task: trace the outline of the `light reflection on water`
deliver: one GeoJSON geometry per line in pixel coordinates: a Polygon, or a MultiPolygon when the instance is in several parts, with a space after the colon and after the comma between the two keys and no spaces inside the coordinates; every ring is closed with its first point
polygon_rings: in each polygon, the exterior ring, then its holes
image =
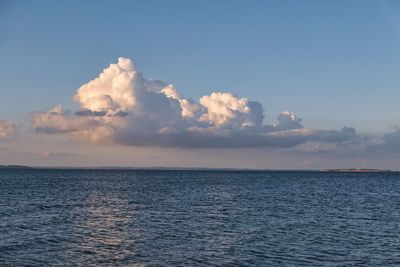
{"type": "Polygon", "coordinates": [[[266,172],[121,171],[69,170],[0,170],[0,266],[193,266],[197,265],[266,266],[400,266],[400,178],[398,173],[350,174],[291,172],[270,173],[266,172]]]}
{"type": "Polygon", "coordinates": [[[75,217],[72,223],[73,230],[72,234],[77,240],[70,246],[70,250],[65,250],[63,257],[66,262],[85,262],[111,264],[136,255],[129,250],[129,246],[134,245],[135,239],[140,235],[135,230],[133,210],[129,207],[127,198],[117,194],[101,193],[94,191],[84,200],[81,207],[78,207],[75,212],[79,215],[75,217]],[[125,227],[130,224],[129,234],[127,236],[125,227]]]}

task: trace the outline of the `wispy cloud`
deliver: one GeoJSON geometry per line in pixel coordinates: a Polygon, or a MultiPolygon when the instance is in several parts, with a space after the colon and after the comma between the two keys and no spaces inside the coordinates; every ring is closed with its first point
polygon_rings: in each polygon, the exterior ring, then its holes
{"type": "Polygon", "coordinates": [[[16,130],[16,126],[14,124],[4,120],[0,120],[0,140],[5,140],[13,138],[15,135],[16,130]]]}

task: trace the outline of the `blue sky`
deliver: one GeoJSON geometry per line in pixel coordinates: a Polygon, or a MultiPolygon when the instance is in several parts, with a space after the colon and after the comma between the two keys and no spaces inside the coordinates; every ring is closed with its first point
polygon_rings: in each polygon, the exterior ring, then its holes
{"type": "Polygon", "coordinates": [[[100,1],[1,1],[0,6],[0,93],[0,117],[28,128],[26,121],[32,112],[48,110],[58,103],[70,111],[80,107],[71,99],[78,88],[90,80],[96,78],[101,71],[121,56],[133,59],[146,78],[158,79],[174,85],[184,96],[196,99],[216,91],[227,91],[259,102],[265,107],[266,123],[272,123],[280,112],[287,110],[294,111],[301,118],[304,126],[315,129],[336,129],[345,126],[355,127],[360,134],[385,134],[392,126],[400,125],[398,100],[400,96],[400,34],[400,3],[395,1],[353,1],[100,1]]]}

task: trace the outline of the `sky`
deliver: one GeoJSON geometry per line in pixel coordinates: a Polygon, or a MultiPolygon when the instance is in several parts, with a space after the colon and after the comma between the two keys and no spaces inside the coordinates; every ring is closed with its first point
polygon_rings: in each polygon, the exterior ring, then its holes
{"type": "Polygon", "coordinates": [[[138,167],[157,166],[315,169],[324,168],[372,168],[399,169],[400,149],[400,108],[398,104],[400,97],[400,3],[396,1],[304,1],[84,1],[6,1],[0,1],[0,132],[0,164],[21,164],[37,166],[123,166],[138,167]]]}

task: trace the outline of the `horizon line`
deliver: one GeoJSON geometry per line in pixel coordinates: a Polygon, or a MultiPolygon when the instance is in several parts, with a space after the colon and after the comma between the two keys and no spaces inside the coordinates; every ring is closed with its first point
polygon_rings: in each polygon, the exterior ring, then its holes
{"type": "Polygon", "coordinates": [[[50,170],[52,169],[56,170],[56,169],[60,170],[65,169],[74,170],[143,170],[156,171],[158,170],[173,171],[239,171],[281,172],[348,172],[355,173],[378,172],[400,172],[400,170],[383,169],[375,168],[332,168],[310,169],[294,169],[290,168],[286,169],[284,168],[280,169],[270,168],[238,168],[216,167],[196,167],[192,166],[188,167],[179,167],[175,166],[169,167],[158,166],[144,167],[114,166],[35,166],[25,165],[11,164],[9,165],[0,165],[0,169],[46,169],[50,170]]]}

